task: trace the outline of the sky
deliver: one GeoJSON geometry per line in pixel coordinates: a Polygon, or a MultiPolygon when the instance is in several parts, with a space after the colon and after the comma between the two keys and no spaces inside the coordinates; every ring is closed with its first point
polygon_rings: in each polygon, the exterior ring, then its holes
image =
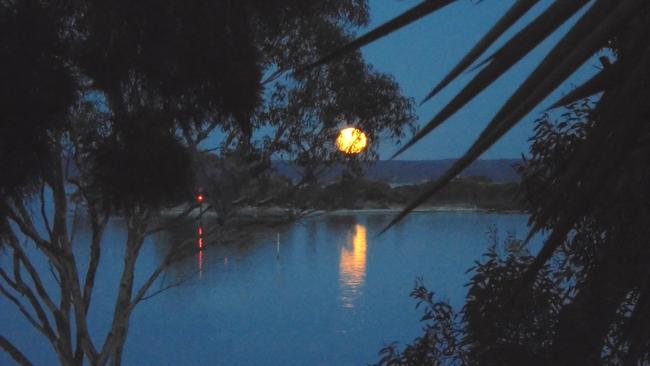
{"type": "MultiPolygon", "coordinates": [[[[443,9],[363,48],[364,57],[379,71],[392,74],[400,85],[404,95],[415,98],[418,104],[436,83],[440,81],[514,2],[514,0],[460,0],[443,9]]],[[[522,62],[511,69],[494,84],[436,130],[398,157],[399,160],[420,160],[458,158],[464,153],[501,106],[574,22],[575,18],[568,22],[525,58],[522,62]]],[[[555,100],[597,71],[595,62],[589,62],[544,102],[483,155],[483,159],[517,158],[528,152],[529,140],[533,133],[534,121],[555,100]]],[[[368,30],[385,22],[418,4],[421,0],[369,0],[371,20],[368,30]]],[[[419,125],[423,126],[448,102],[475,73],[464,75],[437,96],[416,110],[419,117],[419,125]]],[[[496,48],[548,6],[552,0],[542,0],[530,13],[497,43],[496,48]]],[[[395,145],[384,141],[380,146],[380,158],[385,159],[398,149],[395,145]]]]}
{"type": "MultiPolygon", "coordinates": [[[[419,126],[423,126],[455,96],[476,72],[466,72],[431,100],[419,107],[420,102],[428,93],[462,58],[513,4],[516,0],[458,0],[450,5],[428,16],[362,48],[363,57],[378,71],[393,75],[400,86],[403,94],[415,99],[419,126]]],[[[397,160],[455,159],[463,155],[501,106],[573,24],[582,13],[567,22],[510,70],[442,125],[399,156],[397,160]]],[[[533,133],[534,122],[552,103],[597,72],[598,58],[594,57],[493,146],[483,154],[482,159],[516,159],[529,152],[529,140],[533,133]]],[[[378,26],[418,4],[423,0],[369,0],[371,22],[366,28],[359,31],[359,35],[378,26]]],[[[489,55],[550,5],[554,0],[540,0],[538,4],[494,44],[484,55],[489,55]]],[[[392,141],[385,139],[378,142],[380,159],[388,159],[399,147],[392,141]]],[[[226,137],[221,132],[216,130],[201,146],[211,148],[226,137]]],[[[265,134],[265,130],[257,133],[265,134]]]]}

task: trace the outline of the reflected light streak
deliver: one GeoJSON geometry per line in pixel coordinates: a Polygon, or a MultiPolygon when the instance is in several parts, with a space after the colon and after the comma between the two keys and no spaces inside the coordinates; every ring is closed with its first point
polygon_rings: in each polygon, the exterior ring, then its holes
{"type": "Polygon", "coordinates": [[[339,279],[341,287],[341,300],[344,307],[351,308],[354,306],[353,302],[361,294],[361,289],[365,282],[366,272],[367,235],[365,226],[358,224],[355,227],[355,233],[352,239],[352,248],[349,248],[349,245],[341,248],[341,254],[339,267],[340,273],[339,279]]]}
{"type": "Polygon", "coordinates": [[[202,276],[203,258],[203,252],[202,250],[198,252],[198,260],[199,274],[199,278],[203,277],[202,276]]]}
{"type": "Polygon", "coordinates": [[[203,229],[201,224],[199,224],[198,231],[198,244],[199,250],[202,250],[203,248],[203,229]]]}
{"type": "Polygon", "coordinates": [[[198,256],[199,277],[200,279],[202,275],[203,259],[203,230],[202,225],[199,225],[198,230],[198,249],[199,247],[198,256]]]}

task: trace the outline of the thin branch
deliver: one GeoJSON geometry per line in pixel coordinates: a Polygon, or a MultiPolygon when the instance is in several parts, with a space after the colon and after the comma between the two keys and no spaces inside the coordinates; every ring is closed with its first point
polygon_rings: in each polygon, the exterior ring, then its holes
{"type": "Polygon", "coordinates": [[[191,220],[179,222],[181,220],[183,220],[198,207],[201,207],[196,204],[191,205],[185,210],[171,220],[176,223],[172,225],[161,225],[157,227],[147,231],[144,235],[145,237],[159,232],[182,226],[191,220]]]}
{"type": "Polygon", "coordinates": [[[259,83],[263,86],[267,84],[271,83],[278,79],[283,75],[291,72],[291,68],[280,68],[273,73],[259,83]]]}
{"type": "Polygon", "coordinates": [[[90,258],[84,282],[83,299],[86,314],[87,314],[91,299],[94,286],[94,282],[101,254],[101,237],[110,217],[106,215],[100,220],[94,207],[91,206],[90,210],[92,225],[91,249],[90,258]]]}
{"type": "Polygon", "coordinates": [[[72,221],[71,226],[71,231],[69,235],[69,240],[72,244],[74,241],[76,232],[76,228],[78,219],[78,208],[79,204],[75,201],[74,206],[72,221]]]}
{"type": "Polygon", "coordinates": [[[56,283],[60,286],[62,285],[60,280],[59,277],[55,272],[53,266],[52,267],[52,262],[48,260],[48,269],[56,283]]]}
{"type": "MultiPolygon", "coordinates": [[[[184,251],[188,244],[194,243],[194,238],[189,238],[184,240],[178,245],[171,249],[165,258],[153,273],[149,277],[146,282],[142,285],[133,298],[129,306],[131,311],[139,302],[152,297],[156,294],[161,292],[164,290],[159,290],[155,293],[150,295],[146,295],[151,286],[155,283],[159,276],[169,265],[182,258],[183,257],[177,256],[184,251]]],[[[210,235],[220,228],[214,225],[214,227],[205,232],[204,235],[206,236],[210,235]]]]}
{"type": "Polygon", "coordinates": [[[166,269],[168,265],[165,260],[165,263],[161,264],[152,274],[139,290],[129,305],[129,312],[140,302],[145,299],[145,295],[151,286],[157,279],[162,272],[166,269]]]}
{"type": "Polygon", "coordinates": [[[224,142],[222,146],[227,149],[237,135],[237,129],[233,129],[227,138],[224,142]]]}
{"type": "Polygon", "coordinates": [[[19,300],[8,291],[5,287],[0,284],[0,292],[9,300],[13,303],[24,316],[29,323],[37,330],[44,335],[54,344],[56,340],[54,335],[49,325],[45,325],[39,324],[24,306],[19,300]]]}
{"type": "MultiPolygon", "coordinates": [[[[133,298],[130,308],[131,311],[138,303],[151,298],[167,290],[178,286],[188,281],[192,276],[187,277],[164,287],[148,295],[147,292],[163,271],[171,264],[185,257],[179,255],[186,249],[188,244],[194,243],[194,238],[189,238],[184,240],[167,254],[165,258],[158,267],[141,287],[133,298]]],[[[204,233],[205,237],[211,235],[222,228],[215,226],[204,233]]],[[[230,241],[236,238],[241,238],[241,236],[230,237],[230,241]]],[[[240,233],[240,230],[234,230],[230,233],[240,233]]],[[[302,213],[309,214],[308,210],[302,213]]]]}
{"type": "Polygon", "coordinates": [[[19,228],[21,232],[35,242],[37,246],[47,248],[47,251],[51,254],[53,253],[48,242],[39,235],[32,222],[24,206],[19,202],[14,202],[14,205],[18,212],[12,207],[4,202],[0,202],[8,218],[12,220],[19,228]]]}
{"type": "MultiPolygon", "coordinates": [[[[178,260],[184,258],[178,254],[182,253],[187,247],[187,245],[194,242],[194,238],[189,238],[184,240],[178,245],[172,248],[158,267],[141,287],[133,298],[129,307],[129,311],[132,311],[135,306],[141,302],[151,298],[167,290],[181,285],[189,280],[192,276],[180,280],[147,295],[147,293],[163,271],[171,264],[178,260]]],[[[207,236],[213,234],[221,228],[215,226],[203,234],[207,236]]],[[[308,214],[307,210],[302,212],[308,214]]]]}
{"type": "Polygon", "coordinates": [[[211,122],[209,126],[205,129],[197,130],[197,135],[195,141],[195,145],[193,146],[196,146],[208,137],[214,130],[219,124],[219,119],[215,119],[215,120],[211,122]]]}
{"type": "Polygon", "coordinates": [[[21,232],[34,242],[41,251],[58,269],[60,269],[61,263],[59,257],[60,252],[47,241],[41,237],[36,230],[24,206],[19,202],[15,202],[16,207],[20,213],[20,215],[14,211],[14,208],[2,201],[0,201],[0,208],[3,208],[7,217],[17,225],[21,232]]]}
{"type": "Polygon", "coordinates": [[[29,288],[27,284],[22,279],[20,272],[20,263],[24,266],[28,273],[35,287],[37,293],[46,306],[53,314],[57,314],[58,310],[44,287],[39,274],[28,259],[26,255],[15,241],[10,240],[10,244],[14,252],[14,279],[20,288],[29,288]]]}
{"type": "Polygon", "coordinates": [[[32,364],[24,354],[8,340],[4,336],[0,335],[0,347],[16,361],[19,365],[24,366],[31,366],[32,364]]]}
{"type": "Polygon", "coordinates": [[[196,127],[196,132],[192,134],[192,128],[182,129],[182,133],[188,146],[193,149],[197,147],[201,142],[207,138],[210,134],[220,123],[218,118],[215,118],[207,127],[203,128],[196,127]]]}
{"type": "Polygon", "coordinates": [[[193,275],[189,276],[188,276],[173,283],[169,285],[163,287],[153,292],[148,295],[144,296],[138,300],[138,302],[133,304],[133,308],[134,307],[139,303],[145,301],[158,295],[172,288],[178,287],[179,286],[187,282],[192,278],[199,272],[195,271],[193,275]]]}
{"type": "MultiPolygon", "coordinates": [[[[0,268],[0,277],[16,292],[27,298],[33,309],[41,322],[43,329],[48,330],[53,334],[47,315],[41,304],[32,291],[22,280],[19,276],[13,282],[4,270],[0,268]]],[[[14,265],[14,275],[16,276],[20,271],[15,258],[14,265]]]]}
{"type": "Polygon", "coordinates": [[[71,255],[71,245],[67,233],[67,199],[65,189],[64,175],[62,170],[61,161],[55,161],[53,164],[53,177],[51,187],[54,201],[53,236],[50,238],[61,247],[66,255],[71,255]]]}
{"type": "Polygon", "coordinates": [[[193,242],[193,239],[187,239],[178,246],[170,251],[160,265],[156,269],[149,277],[146,282],[142,285],[136,294],[132,299],[129,305],[129,311],[131,311],[138,303],[142,301],[145,296],[147,292],[153,284],[158,278],[161,273],[173,262],[179,258],[175,256],[183,250],[187,244],[193,242]]]}
{"type": "Polygon", "coordinates": [[[44,196],[45,183],[43,182],[41,183],[40,196],[40,207],[41,215],[43,219],[44,223],[50,237],[52,237],[52,231],[45,209],[45,194],[44,196]]]}
{"type": "Polygon", "coordinates": [[[12,249],[14,253],[14,278],[18,286],[28,287],[22,280],[20,273],[20,262],[25,267],[36,289],[38,295],[43,300],[50,311],[54,314],[58,311],[46,290],[40,276],[30,261],[20,245],[14,231],[10,228],[7,233],[8,244],[12,249]]]}

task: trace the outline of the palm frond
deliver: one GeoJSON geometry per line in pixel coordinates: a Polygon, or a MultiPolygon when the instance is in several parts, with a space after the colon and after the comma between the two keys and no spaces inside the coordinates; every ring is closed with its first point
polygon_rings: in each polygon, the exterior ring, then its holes
{"type": "MultiPolygon", "coordinates": [[[[501,107],[469,149],[435,182],[433,186],[412,202],[395,217],[382,232],[386,231],[437,192],[459,174],[545,99],[600,49],[605,48],[631,19],[649,7],[647,0],[567,0],[554,2],[537,17],[518,32],[493,54],[486,58],[479,73],[408,142],[395,155],[400,154],[444,122],[478,95],[514,65],[518,63],[533,49],[568,20],[588,6],[586,11],[552,48],[524,82],[501,107]]],[[[433,89],[423,100],[428,100],[452,82],[478,59],[496,40],[525,14],[537,1],[519,0],[498,22],[433,89]]],[[[588,206],[585,202],[587,196],[597,194],[600,188],[597,184],[576,195],[570,207],[563,212],[542,250],[522,280],[522,286],[529,285],[539,269],[550,258],[588,206]]],[[[617,63],[607,67],[551,106],[555,108],[612,88],[621,82],[623,67],[617,63]]],[[[404,15],[390,22],[385,30],[361,38],[352,42],[312,65],[314,67],[330,61],[406,24],[404,15]]],[[[562,176],[560,186],[570,187],[571,180],[586,172],[588,163],[594,161],[588,150],[601,142],[593,140],[585,147],[564,168],[572,172],[562,176]]],[[[558,205],[562,205],[560,194],[549,198],[549,205],[539,215],[541,220],[531,228],[528,239],[541,228],[540,224],[550,217],[549,211],[556,210],[558,205]]],[[[621,103],[613,103],[607,115],[620,108],[621,103]]],[[[618,159],[610,159],[604,167],[613,166],[618,159]]],[[[608,136],[604,127],[601,136],[608,136]]]]}
{"type": "Polygon", "coordinates": [[[518,0],[508,11],[463,58],[445,77],[442,81],[437,84],[427,96],[423,99],[422,104],[429,100],[455,79],[473,63],[504,33],[535,5],[540,1],[538,0],[518,0]]]}
{"type": "MultiPolygon", "coordinates": [[[[542,62],[504,105],[465,154],[428,190],[414,201],[421,203],[436,193],[452,179],[460,173],[498,140],[583,64],[599,49],[605,46],[607,42],[620,26],[630,19],[640,8],[647,4],[642,0],[630,0],[626,2],[621,2],[617,0],[600,0],[591,7],[549,53],[542,62]]],[[[389,227],[403,218],[416,206],[410,205],[390,223],[389,227]]]]}
{"type": "Polygon", "coordinates": [[[488,65],[475,77],[470,81],[468,85],[413,137],[391,157],[394,158],[405,151],[436,128],[488,87],[560,26],[586,4],[589,0],[570,0],[555,3],[511,39],[492,56],[488,65]]]}
{"type": "Polygon", "coordinates": [[[571,92],[561,98],[547,109],[549,110],[554,109],[571,104],[582,99],[589,97],[604,91],[616,84],[620,73],[620,65],[614,64],[603,69],[581,85],[572,90],[571,92]]]}
{"type": "Polygon", "coordinates": [[[306,67],[305,69],[309,69],[320,66],[335,60],[350,52],[354,51],[387,35],[430,14],[454,2],[456,0],[427,0],[410,9],[398,16],[374,29],[343,46],[317,61],[306,67]]]}
{"type": "Polygon", "coordinates": [[[541,223],[546,221],[554,213],[563,212],[558,223],[554,225],[550,236],[522,279],[521,287],[530,285],[538,271],[562,243],[578,218],[588,212],[593,203],[593,197],[598,197],[605,186],[611,183],[607,179],[618,181],[621,177],[605,176],[601,173],[611,171],[629,159],[627,146],[636,132],[634,128],[621,128],[612,130],[611,126],[621,117],[628,118],[630,125],[642,126],[644,121],[635,123],[632,121],[643,117],[634,115],[635,109],[626,104],[630,95],[634,95],[647,72],[647,66],[650,62],[650,47],[646,47],[640,58],[631,65],[626,79],[613,94],[608,96],[599,106],[594,117],[602,121],[596,127],[594,132],[577,153],[575,158],[569,160],[570,164],[562,169],[566,172],[557,186],[562,187],[567,187],[576,182],[582,177],[585,182],[580,189],[572,191],[573,198],[571,202],[565,202],[558,191],[548,197],[549,204],[541,213],[541,217],[537,218],[537,223],[530,231],[526,240],[530,239],[535,232],[539,231],[541,223]],[[585,175],[591,179],[584,179],[585,175]],[[558,209],[564,207],[563,211],[558,209]]]}

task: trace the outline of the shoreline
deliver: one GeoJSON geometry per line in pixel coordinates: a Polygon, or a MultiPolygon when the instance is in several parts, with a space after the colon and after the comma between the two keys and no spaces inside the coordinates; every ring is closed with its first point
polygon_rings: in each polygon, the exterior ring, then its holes
{"type": "MultiPolygon", "coordinates": [[[[441,205],[437,206],[428,206],[415,208],[410,212],[415,213],[442,212],[474,212],[491,213],[518,214],[527,213],[523,210],[501,209],[494,209],[465,205],[441,205]]],[[[318,209],[313,209],[302,211],[305,215],[302,217],[308,217],[322,215],[341,215],[360,214],[396,214],[402,212],[406,205],[402,207],[372,208],[358,208],[352,209],[344,208],[328,210],[318,209]]],[[[294,208],[289,208],[277,206],[263,207],[246,206],[237,210],[239,215],[244,216],[269,217],[274,217],[295,214],[300,215],[301,211],[294,208]]],[[[169,217],[180,214],[185,209],[178,208],[163,210],[160,215],[169,217]]],[[[198,208],[187,215],[189,216],[198,216],[198,208]]],[[[207,211],[203,215],[210,216],[214,216],[215,212],[207,211]]]]}
{"type": "MultiPolygon", "coordinates": [[[[411,211],[411,213],[449,212],[474,212],[491,213],[514,214],[521,214],[526,212],[522,210],[509,210],[489,209],[477,207],[465,206],[455,206],[443,205],[441,206],[430,206],[417,208],[411,211]]],[[[344,209],[322,210],[316,212],[320,214],[335,215],[343,215],[363,213],[372,214],[390,214],[392,213],[397,214],[403,211],[406,206],[404,207],[378,208],[344,209]]]]}

